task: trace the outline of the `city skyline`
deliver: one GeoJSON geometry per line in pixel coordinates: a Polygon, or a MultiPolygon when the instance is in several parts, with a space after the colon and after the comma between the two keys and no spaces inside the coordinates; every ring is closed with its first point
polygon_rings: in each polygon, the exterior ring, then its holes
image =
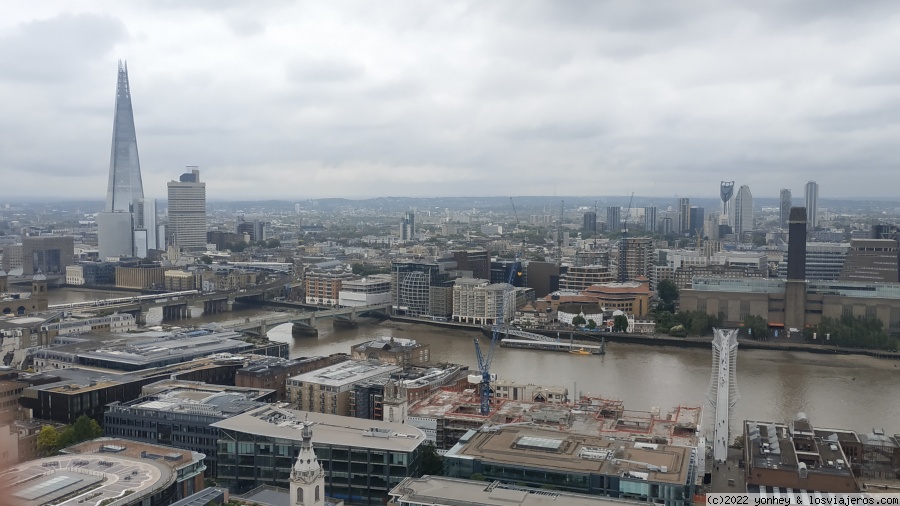
{"type": "Polygon", "coordinates": [[[622,1],[603,4],[454,4],[416,7],[398,3],[355,9],[318,5],[270,5],[263,8],[217,3],[122,5],[64,3],[16,6],[1,24],[6,34],[0,46],[29,49],[0,52],[4,67],[0,89],[14,97],[3,125],[1,170],[17,182],[18,197],[94,199],[104,183],[109,134],[109,70],[118,58],[130,60],[130,85],[138,90],[135,113],[143,158],[144,188],[147,198],[162,198],[171,172],[188,164],[204,166],[212,200],[301,199],[339,197],[354,199],[393,195],[432,196],[639,194],[659,199],[715,195],[715,180],[740,179],[759,196],[777,196],[781,187],[799,189],[806,180],[818,180],[829,197],[890,197],[892,185],[868,185],[867,180],[890,180],[896,169],[892,144],[898,120],[895,61],[892,29],[900,13],[894,4],[791,6],[670,6],[649,11],[622,1]]]}

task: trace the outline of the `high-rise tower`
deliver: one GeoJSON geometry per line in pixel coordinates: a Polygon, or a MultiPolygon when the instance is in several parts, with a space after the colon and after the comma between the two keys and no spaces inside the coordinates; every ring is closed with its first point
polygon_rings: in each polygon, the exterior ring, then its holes
{"type": "Polygon", "coordinates": [[[792,205],[792,195],[790,189],[781,189],[780,192],[779,224],[780,228],[787,228],[790,213],[790,209],[792,205]]]}
{"type": "Polygon", "coordinates": [[[739,242],[744,233],[753,229],[753,202],[751,192],[748,185],[742,185],[739,190],[735,199],[734,212],[734,222],[733,220],[734,232],[739,242]]]}
{"type": "Polygon", "coordinates": [[[689,233],[690,231],[690,202],[688,198],[678,198],[678,205],[679,221],[678,232],[682,234],[689,233]]]}
{"type": "Polygon", "coordinates": [[[168,194],[168,208],[170,243],[179,249],[196,250],[203,250],[206,245],[206,200],[205,183],[200,181],[199,170],[193,166],[188,166],[190,172],[182,174],[178,181],[172,181],[167,184],[168,194]]]}
{"type": "Polygon", "coordinates": [[[815,229],[818,224],[817,219],[818,197],[819,189],[818,184],[814,181],[808,181],[805,186],[805,200],[807,216],[807,224],[811,229],[815,229]]]}
{"type": "MultiPolygon", "coordinates": [[[[721,181],[720,186],[720,196],[723,203],[722,215],[727,221],[731,216],[731,210],[730,201],[734,193],[734,181],[721,181]]],[[[726,225],[731,225],[732,223],[725,222],[726,225]]]]}
{"type": "Polygon", "coordinates": [[[101,259],[134,255],[134,234],[135,226],[132,213],[135,202],[144,198],[142,183],[127,68],[127,64],[120,60],[119,64],[108,184],[105,209],[97,216],[99,252],[101,259]]]}

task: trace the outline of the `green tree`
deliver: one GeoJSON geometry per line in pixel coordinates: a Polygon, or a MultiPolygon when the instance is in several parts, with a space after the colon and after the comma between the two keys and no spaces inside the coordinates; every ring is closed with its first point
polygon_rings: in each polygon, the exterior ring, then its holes
{"type": "Polygon", "coordinates": [[[38,453],[42,456],[46,456],[55,455],[59,448],[59,432],[53,427],[45,424],[41,429],[37,437],[37,445],[38,453]]]}
{"type": "Polygon", "coordinates": [[[662,303],[662,309],[666,311],[673,312],[675,311],[675,303],[678,299],[680,295],[676,284],[670,280],[661,280],[657,286],[657,293],[662,303]]]}
{"type": "Polygon", "coordinates": [[[749,315],[743,319],[743,327],[740,333],[757,340],[765,338],[767,334],[768,324],[764,318],[756,315],[749,315]]]}
{"type": "Polygon", "coordinates": [[[667,333],[675,324],[675,318],[673,313],[668,311],[659,311],[655,313],[656,331],[659,333],[667,333]]]}
{"type": "Polygon", "coordinates": [[[438,476],[442,474],[443,470],[443,459],[437,452],[433,444],[427,443],[422,445],[423,454],[422,467],[424,474],[429,475],[438,476]]]}
{"type": "Polygon", "coordinates": [[[705,334],[710,327],[709,316],[704,312],[697,312],[696,314],[692,315],[690,327],[690,333],[697,336],[701,336],[705,334]]]}
{"type": "Polygon", "coordinates": [[[587,323],[583,315],[579,314],[572,318],[572,325],[578,327],[584,326],[587,323]]]}
{"type": "Polygon", "coordinates": [[[734,439],[732,445],[731,443],[731,447],[736,449],[743,450],[744,446],[744,436],[742,435],[737,435],[734,439]]]}
{"type": "Polygon", "coordinates": [[[265,245],[266,247],[271,249],[280,247],[280,240],[276,238],[273,238],[266,241],[265,245]]]}
{"type": "Polygon", "coordinates": [[[898,349],[898,340],[890,336],[884,331],[881,320],[849,316],[843,316],[839,319],[826,317],[822,319],[821,323],[807,330],[805,336],[810,341],[814,332],[817,337],[815,342],[853,348],[894,350],[898,349]]]}
{"type": "Polygon", "coordinates": [[[613,322],[613,332],[623,332],[627,331],[628,327],[628,318],[624,315],[615,315],[613,322]]]}
{"type": "Polygon", "coordinates": [[[596,329],[597,325],[596,321],[592,319],[589,319],[587,323],[586,328],[592,330],[596,329]]]}
{"type": "Polygon", "coordinates": [[[209,265],[212,263],[212,259],[211,257],[207,255],[203,255],[200,259],[201,262],[207,265],[209,265]]]}
{"type": "Polygon", "coordinates": [[[86,415],[80,415],[73,424],[67,426],[60,432],[58,443],[59,448],[64,448],[87,440],[96,438],[103,435],[103,430],[97,422],[86,415]]]}
{"type": "Polygon", "coordinates": [[[688,333],[686,328],[682,324],[677,324],[669,329],[669,335],[675,337],[687,337],[688,333]]]}

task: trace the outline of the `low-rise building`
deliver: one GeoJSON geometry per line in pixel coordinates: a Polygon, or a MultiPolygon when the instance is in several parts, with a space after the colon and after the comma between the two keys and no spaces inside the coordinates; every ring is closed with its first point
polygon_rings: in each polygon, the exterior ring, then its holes
{"type": "Polygon", "coordinates": [[[235,385],[239,387],[272,389],[276,391],[276,400],[282,401],[287,399],[287,381],[290,377],[305,373],[346,361],[350,358],[344,354],[334,354],[329,356],[304,357],[293,359],[289,359],[277,357],[265,357],[238,370],[235,377],[235,385]]]}
{"type": "Polygon", "coordinates": [[[391,365],[385,365],[374,362],[347,361],[328,367],[289,378],[287,382],[288,398],[291,404],[305,410],[314,412],[327,413],[344,416],[350,416],[350,393],[355,383],[377,378],[388,378],[391,374],[401,371],[399,367],[391,365]]]}
{"type": "Polygon", "coordinates": [[[386,304],[391,302],[391,278],[390,274],[376,274],[357,280],[343,280],[339,294],[339,306],[363,306],[381,304],[386,304]]]}
{"type": "Polygon", "coordinates": [[[305,302],[308,304],[318,304],[332,306],[338,305],[343,282],[354,280],[358,277],[349,270],[350,269],[340,265],[332,268],[327,268],[313,269],[306,273],[304,280],[306,298],[305,302]]]}
{"type": "Polygon", "coordinates": [[[390,491],[407,476],[421,476],[422,446],[426,435],[414,426],[311,412],[289,410],[269,405],[212,424],[221,432],[218,451],[218,482],[236,493],[243,493],[261,485],[283,486],[290,481],[291,471],[303,440],[304,422],[311,422],[313,427],[312,445],[325,473],[325,492],[327,496],[338,498],[354,504],[384,504],[390,491]]]}
{"type": "Polygon", "coordinates": [[[134,318],[131,314],[123,313],[117,313],[112,315],[99,317],[89,317],[85,318],[71,317],[60,322],[48,323],[41,325],[41,332],[44,333],[46,338],[51,339],[57,336],[62,336],[92,332],[98,333],[111,332],[129,332],[137,330],[138,326],[134,318]]]}
{"type": "Polygon", "coordinates": [[[163,506],[171,504],[204,489],[204,472],[203,455],[195,452],[116,438],[99,438],[66,448],[61,455],[26,462],[12,467],[5,472],[0,492],[6,498],[11,498],[17,504],[52,504],[60,506],[75,506],[84,502],[86,493],[93,504],[107,504],[163,506]]]}
{"type": "Polygon", "coordinates": [[[195,451],[205,455],[204,463],[210,476],[215,476],[216,471],[218,430],[210,424],[264,405],[266,401],[273,401],[275,396],[275,390],[249,389],[176,380],[164,380],[142,387],[142,396],[134,401],[110,403],[103,419],[104,435],[111,437],[117,437],[195,451]]]}
{"type": "Polygon", "coordinates": [[[529,427],[511,426],[492,430],[470,431],[444,456],[445,475],[454,478],[467,478],[476,475],[510,484],[523,484],[530,487],[551,487],[562,491],[681,506],[692,505],[697,474],[695,448],[688,447],[619,441],[607,438],[569,434],[529,427]]]}
{"type": "Polygon", "coordinates": [[[411,339],[396,338],[391,336],[384,336],[377,339],[358,344],[351,347],[351,359],[359,361],[371,360],[384,364],[393,365],[403,368],[413,365],[422,365],[430,362],[430,345],[418,342],[411,339]]]}

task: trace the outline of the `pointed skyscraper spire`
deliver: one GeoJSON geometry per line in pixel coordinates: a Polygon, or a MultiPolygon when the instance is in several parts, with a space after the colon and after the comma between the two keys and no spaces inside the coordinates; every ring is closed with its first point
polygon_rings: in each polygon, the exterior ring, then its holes
{"type": "Polygon", "coordinates": [[[108,186],[105,211],[129,211],[132,204],[136,199],[143,198],[143,191],[130,91],[127,67],[127,63],[119,60],[116,100],[116,106],[114,120],[108,186]]]}

